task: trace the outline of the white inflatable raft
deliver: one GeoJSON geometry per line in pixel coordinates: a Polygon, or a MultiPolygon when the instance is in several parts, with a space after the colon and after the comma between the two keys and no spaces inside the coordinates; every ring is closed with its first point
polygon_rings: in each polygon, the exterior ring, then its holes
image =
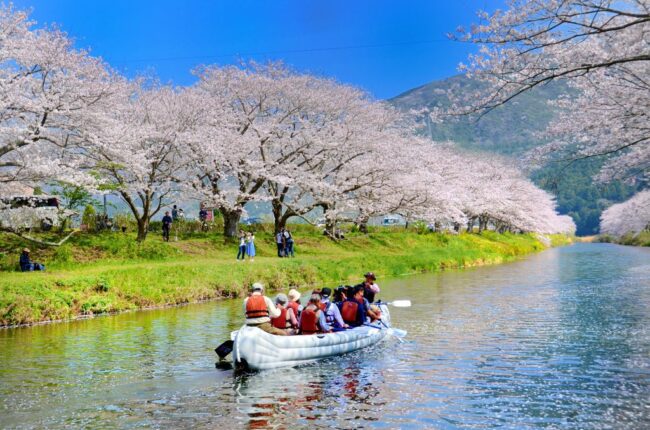
{"type": "MultiPolygon", "coordinates": [[[[390,316],[386,304],[380,304],[383,323],[370,324],[344,331],[326,334],[283,336],[272,335],[254,327],[244,326],[239,330],[233,333],[233,357],[236,367],[261,370],[301,365],[332,356],[336,356],[354,351],[376,344],[394,332],[390,327],[390,316]]],[[[400,331],[400,337],[406,334],[400,331]]]]}

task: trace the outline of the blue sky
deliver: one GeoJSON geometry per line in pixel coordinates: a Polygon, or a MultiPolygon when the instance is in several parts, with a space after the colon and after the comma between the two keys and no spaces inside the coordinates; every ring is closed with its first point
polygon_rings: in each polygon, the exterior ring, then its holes
{"type": "Polygon", "coordinates": [[[130,76],[140,72],[155,72],[163,81],[183,85],[194,82],[190,70],[201,64],[228,64],[238,62],[239,58],[259,60],[282,60],[298,70],[329,77],[364,88],[378,98],[389,98],[416,86],[455,74],[458,63],[477,47],[448,40],[445,35],[460,25],[468,26],[477,21],[476,11],[480,9],[492,11],[504,2],[496,0],[458,0],[444,1],[376,0],[349,1],[330,0],[270,1],[129,0],[14,0],[15,7],[33,10],[32,17],[40,24],[55,24],[74,38],[78,47],[90,48],[92,53],[102,57],[115,68],[130,76]]]}

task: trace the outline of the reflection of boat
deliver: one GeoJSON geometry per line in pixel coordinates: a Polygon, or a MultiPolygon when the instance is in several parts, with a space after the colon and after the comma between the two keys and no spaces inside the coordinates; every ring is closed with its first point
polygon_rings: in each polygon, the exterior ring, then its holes
{"type": "Polygon", "coordinates": [[[308,363],[331,356],[335,356],[354,351],[376,344],[386,338],[393,331],[390,327],[390,316],[386,304],[380,304],[383,324],[369,324],[352,329],[334,333],[313,335],[281,336],[272,335],[254,327],[244,326],[234,334],[233,356],[236,366],[257,370],[296,366],[308,363]]]}

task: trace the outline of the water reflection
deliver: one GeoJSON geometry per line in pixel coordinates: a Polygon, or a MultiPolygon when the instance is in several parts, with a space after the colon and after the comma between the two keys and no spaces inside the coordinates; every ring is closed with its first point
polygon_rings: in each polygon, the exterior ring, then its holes
{"type": "Polygon", "coordinates": [[[25,329],[0,331],[0,428],[95,428],[99,427],[210,428],[286,428],[290,427],[481,428],[644,428],[650,423],[650,250],[604,245],[579,245],[550,251],[513,264],[399,279],[382,284],[383,299],[411,298],[413,308],[392,310],[394,324],[409,331],[406,343],[387,342],[373,348],[305,367],[240,375],[213,367],[216,359],[213,349],[242,323],[239,300],[25,329]]]}

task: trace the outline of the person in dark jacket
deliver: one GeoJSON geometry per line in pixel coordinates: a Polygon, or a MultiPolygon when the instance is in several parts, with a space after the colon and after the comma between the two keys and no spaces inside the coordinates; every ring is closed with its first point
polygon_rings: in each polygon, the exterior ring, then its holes
{"type": "Polygon", "coordinates": [[[20,262],[20,267],[22,272],[29,271],[44,271],[45,267],[43,264],[31,261],[30,256],[30,251],[28,248],[24,248],[21,254],[19,264],[20,262]]]}
{"type": "Polygon", "coordinates": [[[285,256],[288,257],[295,257],[294,248],[294,241],[292,235],[290,231],[284,228],[281,230],[285,240],[285,256]]]}
{"type": "Polygon", "coordinates": [[[162,219],[162,224],[163,240],[168,242],[169,241],[169,237],[171,226],[173,222],[173,220],[168,211],[167,212],[166,210],[165,215],[162,219]]]}
{"type": "Polygon", "coordinates": [[[375,300],[375,295],[380,292],[380,288],[376,283],[376,277],[373,272],[368,272],[364,275],[365,281],[358,285],[362,285],[364,288],[364,297],[372,304],[375,300]]]}
{"type": "Polygon", "coordinates": [[[342,303],[340,311],[343,319],[347,324],[353,327],[360,326],[366,323],[369,317],[371,322],[380,318],[380,316],[372,309],[370,304],[364,296],[364,288],[362,285],[358,285],[353,288],[352,296],[342,303]]]}

